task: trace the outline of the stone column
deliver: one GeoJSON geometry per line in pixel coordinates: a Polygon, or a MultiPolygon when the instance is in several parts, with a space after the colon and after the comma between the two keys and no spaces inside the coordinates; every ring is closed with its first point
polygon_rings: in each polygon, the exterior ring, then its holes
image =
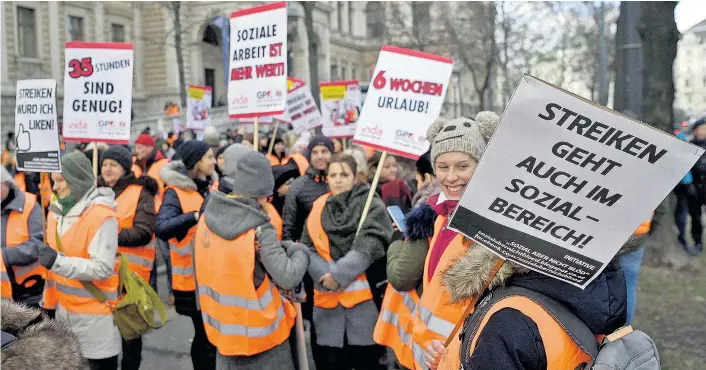
{"type": "Polygon", "coordinates": [[[63,86],[63,63],[60,59],[60,52],[61,50],[60,41],[59,14],[59,2],[53,1],[49,1],[48,4],[49,29],[50,45],[50,56],[51,74],[52,78],[56,80],[58,86],[63,86]]]}
{"type": "MultiPolygon", "coordinates": [[[[94,4],[94,10],[95,28],[94,32],[96,41],[100,42],[105,40],[104,17],[104,5],[103,1],[96,1],[94,4]]],[[[50,32],[58,32],[57,29],[54,31],[50,30],[50,32]]]]}
{"type": "Polygon", "coordinates": [[[345,35],[350,33],[349,24],[349,16],[350,18],[349,9],[349,4],[346,2],[342,2],[343,6],[341,7],[342,11],[341,17],[342,23],[343,24],[339,24],[339,29],[341,33],[345,35]]]}
{"type": "Polygon", "coordinates": [[[135,76],[134,77],[134,84],[135,89],[141,92],[144,87],[144,69],[142,65],[143,63],[144,54],[142,38],[142,33],[141,12],[137,5],[133,3],[133,33],[134,61],[135,76]]]}
{"type": "MultiPolygon", "coordinates": [[[[0,59],[1,67],[1,78],[2,84],[6,86],[9,78],[8,63],[8,51],[7,47],[3,47],[0,51],[1,55],[1,61],[0,59]]],[[[0,27],[0,45],[7,45],[7,35],[6,28],[9,24],[3,21],[0,27]]],[[[0,3],[0,15],[4,21],[5,18],[5,3],[0,3]]]]}

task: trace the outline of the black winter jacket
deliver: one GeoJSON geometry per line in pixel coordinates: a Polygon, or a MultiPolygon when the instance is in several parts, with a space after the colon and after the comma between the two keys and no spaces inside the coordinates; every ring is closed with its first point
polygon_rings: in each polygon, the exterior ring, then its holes
{"type": "MultiPolygon", "coordinates": [[[[706,152],[700,158],[694,165],[691,171],[693,178],[693,183],[698,186],[702,187],[706,187],[706,152]]],[[[693,140],[691,143],[706,149],[706,140],[693,140]]]]}
{"type": "Polygon", "coordinates": [[[295,241],[300,239],[302,234],[306,219],[311,210],[314,201],[322,195],[329,191],[329,187],[326,181],[326,171],[320,171],[310,167],[305,174],[292,182],[289,192],[286,197],[282,215],[283,223],[283,240],[291,240],[295,241]]]}
{"type": "MultiPolygon", "coordinates": [[[[155,229],[155,218],[154,197],[158,191],[158,185],[155,179],[148,176],[143,176],[137,179],[132,172],[120,178],[112,189],[114,191],[116,200],[129,185],[138,185],[144,187],[139,197],[138,204],[134,218],[132,228],[121,230],[118,236],[118,245],[122,247],[141,247],[147,245],[152,239],[155,229]]],[[[98,181],[98,186],[108,186],[101,177],[98,181]]]]}

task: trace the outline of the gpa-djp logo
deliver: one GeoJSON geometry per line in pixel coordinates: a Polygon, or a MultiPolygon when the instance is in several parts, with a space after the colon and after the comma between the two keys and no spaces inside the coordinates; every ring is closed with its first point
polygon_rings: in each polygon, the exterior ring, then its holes
{"type": "Polygon", "coordinates": [[[98,126],[102,128],[122,128],[126,127],[127,123],[123,121],[117,122],[119,121],[98,120],[98,126]]]}
{"type": "Polygon", "coordinates": [[[422,135],[420,136],[408,131],[402,130],[397,130],[395,133],[395,139],[398,140],[409,143],[423,143],[426,139],[426,137],[422,135]]]}
{"type": "Polygon", "coordinates": [[[267,99],[273,97],[272,91],[259,91],[256,96],[257,96],[258,99],[267,99]]]}

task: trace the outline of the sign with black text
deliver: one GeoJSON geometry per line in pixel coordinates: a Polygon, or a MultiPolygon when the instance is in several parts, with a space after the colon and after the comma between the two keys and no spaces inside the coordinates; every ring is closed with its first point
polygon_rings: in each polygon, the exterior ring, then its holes
{"type": "Polygon", "coordinates": [[[294,132],[299,133],[320,127],[322,124],[322,118],[320,113],[313,98],[311,91],[303,80],[291,77],[289,76],[287,86],[288,90],[287,99],[287,107],[283,114],[274,117],[274,118],[291,124],[294,132]]]}
{"type": "Polygon", "coordinates": [[[355,130],[354,143],[408,158],[417,159],[429,149],[429,143],[426,139],[427,130],[440,114],[453,68],[453,59],[433,54],[386,45],[381,49],[362,111],[355,130]]]}
{"type": "Polygon", "coordinates": [[[16,157],[18,170],[28,172],[61,172],[59,133],[56,106],[56,81],[49,79],[23,80],[17,81],[15,119],[15,135],[17,146],[16,157]]]}
{"type": "Polygon", "coordinates": [[[531,76],[525,75],[514,93],[458,206],[449,223],[449,227],[460,232],[504,258],[546,275],[583,288],[596,278],[640,224],[646,220],[703,153],[703,149],[677,139],[658,130],[581,98],[531,76]]]}
{"type": "Polygon", "coordinates": [[[102,141],[111,144],[128,144],[130,140],[130,129],[132,106],[132,88],[134,61],[133,45],[129,43],[109,43],[67,42],[65,50],[66,61],[65,62],[63,124],[64,140],[80,142],[102,141]]]}
{"type": "Polygon", "coordinates": [[[287,93],[287,2],[277,2],[232,12],[230,20],[230,73],[228,87],[228,111],[231,118],[248,118],[280,114],[285,110],[287,93]]]}

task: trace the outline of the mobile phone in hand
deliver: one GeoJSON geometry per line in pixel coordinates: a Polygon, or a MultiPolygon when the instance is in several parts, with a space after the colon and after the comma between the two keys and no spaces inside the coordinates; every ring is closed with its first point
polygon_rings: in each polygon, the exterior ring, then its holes
{"type": "Polygon", "coordinates": [[[399,206],[388,206],[387,210],[393,221],[397,227],[402,233],[406,233],[406,223],[405,216],[403,212],[399,206]]]}

